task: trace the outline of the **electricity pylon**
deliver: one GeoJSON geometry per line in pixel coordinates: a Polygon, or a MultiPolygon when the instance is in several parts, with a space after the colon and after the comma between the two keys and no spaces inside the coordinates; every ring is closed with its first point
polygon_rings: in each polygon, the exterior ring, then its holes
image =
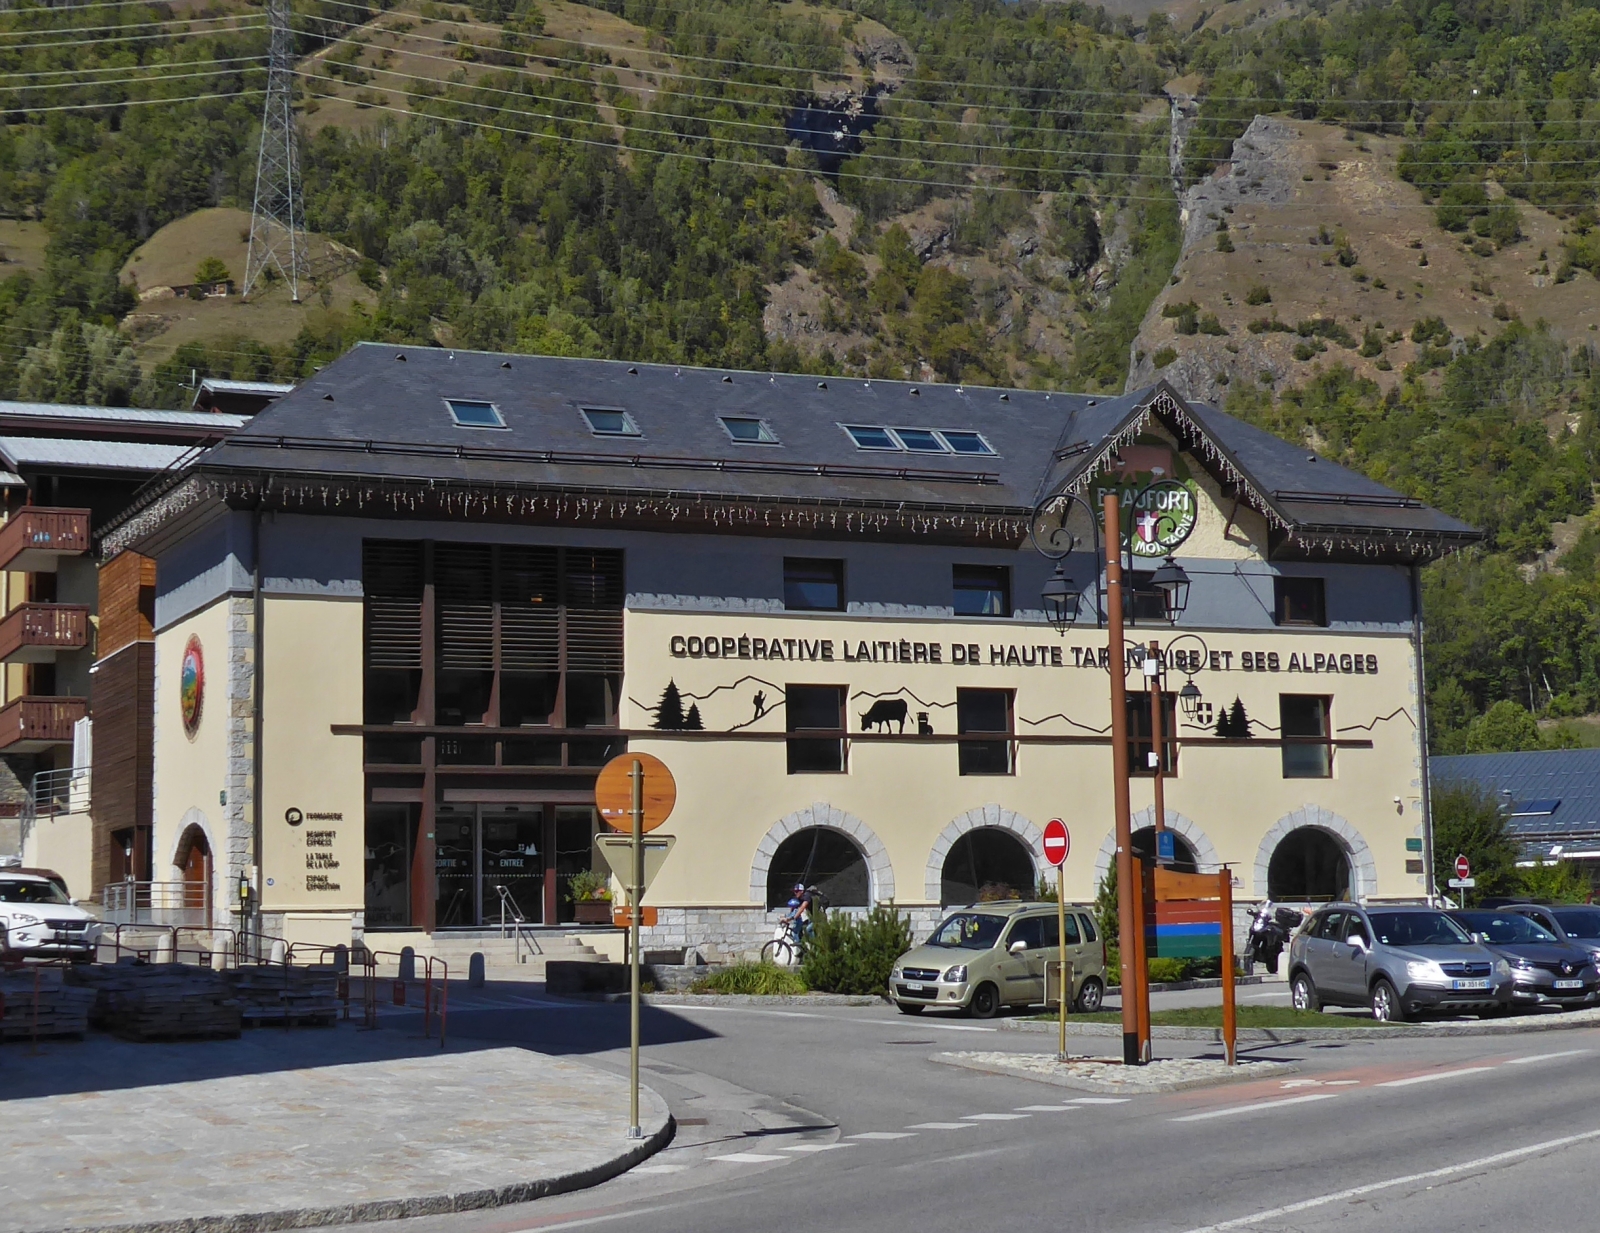
{"type": "Polygon", "coordinates": [[[297,137],[292,106],[293,55],[289,0],[267,0],[270,35],[268,80],[263,116],[243,294],[249,296],[268,268],[275,268],[286,282],[294,302],[299,303],[301,286],[308,276],[297,137]]]}

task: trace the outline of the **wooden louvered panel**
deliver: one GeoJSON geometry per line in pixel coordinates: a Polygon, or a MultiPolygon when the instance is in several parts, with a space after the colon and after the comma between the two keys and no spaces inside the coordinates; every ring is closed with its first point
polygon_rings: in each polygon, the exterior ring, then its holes
{"type": "Polygon", "coordinates": [[[565,554],[564,603],[571,609],[621,609],[624,599],[623,559],[621,551],[568,549],[565,554]]]}
{"type": "Polygon", "coordinates": [[[443,670],[493,671],[493,551],[486,545],[441,545],[436,548],[434,569],[439,667],[443,670]]]}
{"type": "Polygon", "coordinates": [[[553,604],[548,608],[503,604],[501,610],[501,663],[503,668],[510,670],[557,671],[560,665],[560,635],[559,610],[553,604]]]}
{"type": "Polygon", "coordinates": [[[423,592],[423,556],[421,543],[406,541],[365,541],[363,556],[363,582],[365,595],[421,600],[423,592]]]}
{"type": "Polygon", "coordinates": [[[498,584],[498,598],[503,605],[545,607],[553,609],[559,603],[559,575],[558,550],[554,548],[505,546],[500,549],[498,584]]]}
{"type": "Polygon", "coordinates": [[[420,669],[422,665],[422,601],[368,596],[365,604],[367,661],[369,667],[385,669],[420,669]]]}
{"type": "Polygon", "coordinates": [[[569,608],[566,613],[566,667],[568,671],[618,673],[623,670],[623,619],[621,610],[588,610],[569,608]]]}

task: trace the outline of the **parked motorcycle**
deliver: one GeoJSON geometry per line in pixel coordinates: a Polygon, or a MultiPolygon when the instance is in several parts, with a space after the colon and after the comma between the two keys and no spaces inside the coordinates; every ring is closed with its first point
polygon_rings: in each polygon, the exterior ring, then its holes
{"type": "Polygon", "coordinates": [[[1247,952],[1252,961],[1262,961],[1269,974],[1277,974],[1281,954],[1291,935],[1301,922],[1302,915],[1294,909],[1274,905],[1269,900],[1261,905],[1252,921],[1247,944],[1247,952]]]}

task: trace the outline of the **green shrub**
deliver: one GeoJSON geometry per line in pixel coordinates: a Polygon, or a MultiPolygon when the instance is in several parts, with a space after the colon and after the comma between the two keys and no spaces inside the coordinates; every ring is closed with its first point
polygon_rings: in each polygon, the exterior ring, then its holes
{"type": "Polygon", "coordinates": [[[1246,303],[1251,306],[1258,306],[1271,303],[1272,299],[1270,290],[1265,284],[1256,284],[1249,288],[1246,295],[1246,303]]]}
{"type": "Polygon", "coordinates": [[[1147,964],[1150,981],[1158,983],[1176,982],[1186,978],[1189,965],[1189,960],[1177,958],[1152,958],[1147,960],[1147,964]]]}
{"type": "Polygon", "coordinates": [[[1295,328],[1297,333],[1306,338],[1323,338],[1331,340],[1348,349],[1356,349],[1359,344],[1349,330],[1338,322],[1336,318],[1326,317],[1316,317],[1299,322],[1295,328]]]}
{"type": "Polygon", "coordinates": [[[691,987],[691,992],[758,995],[790,995],[807,993],[808,989],[806,982],[800,975],[770,962],[742,963],[722,968],[695,982],[691,987]]]}
{"type": "Polygon", "coordinates": [[[1177,359],[1177,352],[1172,347],[1162,347],[1152,357],[1153,366],[1157,369],[1165,368],[1177,359]]]}
{"type": "Polygon", "coordinates": [[[1216,244],[1216,250],[1225,253],[1231,253],[1235,251],[1235,247],[1231,239],[1230,233],[1226,231],[1219,231],[1216,244]]]}
{"type": "Polygon", "coordinates": [[[1192,301],[1179,303],[1170,303],[1164,306],[1162,312],[1163,318],[1176,320],[1175,331],[1181,335],[1195,335],[1198,331],[1198,305],[1192,301]]]}
{"type": "Polygon", "coordinates": [[[1365,358],[1372,358],[1381,355],[1384,350],[1383,330],[1369,327],[1365,330],[1361,346],[1358,354],[1365,358]]]}
{"type": "Polygon", "coordinates": [[[818,914],[814,936],[805,947],[799,976],[810,988],[835,993],[883,995],[887,991],[890,972],[896,959],[911,948],[911,920],[901,914],[891,905],[878,905],[861,918],[835,912],[818,914]]]}
{"type": "Polygon", "coordinates": [[[1198,324],[1198,331],[1202,334],[1218,336],[1226,336],[1228,331],[1220,322],[1215,313],[1208,313],[1201,318],[1198,324]]]}
{"type": "Polygon", "coordinates": [[[1254,319],[1248,323],[1247,328],[1251,333],[1256,334],[1267,332],[1279,332],[1290,333],[1294,332],[1294,327],[1274,316],[1254,319]]]}
{"type": "Polygon", "coordinates": [[[1440,316],[1419,318],[1414,324],[1411,333],[1412,342],[1424,344],[1435,341],[1442,345],[1447,345],[1451,338],[1451,332],[1440,316]]]}

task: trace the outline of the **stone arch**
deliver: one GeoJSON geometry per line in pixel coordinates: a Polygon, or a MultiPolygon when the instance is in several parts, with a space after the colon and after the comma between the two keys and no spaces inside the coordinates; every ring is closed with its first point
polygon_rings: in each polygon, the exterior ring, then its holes
{"type": "MultiPolygon", "coordinates": [[[[1165,827],[1179,834],[1193,851],[1198,865],[1204,870],[1221,868],[1222,860],[1220,854],[1203,829],[1191,819],[1171,809],[1165,809],[1165,827]]],[[[1096,855],[1095,874],[1096,891],[1111,869],[1115,858],[1115,830],[1106,835],[1096,855]]],[[[1132,814],[1130,821],[1130,833],[1155,824],[1155,811],[1152,805],[1132,814]]]]}
{"type": "Polygon", "coordinates": [[[204,812],[198,808],[190,807],[183,816],[178,827],[178,837],[174,844],[170,858],[172,877],[176,880],[185,880],[191,856],[199,849],[204,850],[209,875],[206,882],[213,917],[225,906],[226,896],[218,893],[222,870],[219,850],[204,812]]]}
{"type": "Polygon", "coordinates": [[[1042,831],[1027,818],[995,803],[989,803],[958,816],[943,829],[932,847],[925,870],[925,894],[928,901],[936,904],[941,900],[943,867],[950,851],[958,839],[972,830],[990,827],[1009,831],[1018,837],[1027,849],[1037,871],[1045,865],[1042,843],[1042,831]]]}
{"type": "Polygon", "coordinates": [[[749,895],[751,901],[765,906],[769,873],[773,859],[784,840],[804,829],[818,827],[842,833],[855,842],[865,857],[869,874],[871,903],[890,901],[895,897],[895,881],[892,866],[886,847],[872,829],[862,820],[825,802],[816,803],[787,815],[772,826],[759,843],[752,862],[749,895]]]}
{"type": "Polygon", "coordinates": [[[1266,899],[1268,894],[1268,871],[1272,855],[1280,842],[1293,831],[1306,826],[1325,831],[1336,839],[1349,859],[1351,875],[1350,895],[1359,902],[1376,893],[1377,883],[1375,859],[1364,837],[1348,820],[1317,805],[1308,804],[1276,821],[1263,837],[1254,862],[1254,892],[1258,898],[1266,899]]]}

